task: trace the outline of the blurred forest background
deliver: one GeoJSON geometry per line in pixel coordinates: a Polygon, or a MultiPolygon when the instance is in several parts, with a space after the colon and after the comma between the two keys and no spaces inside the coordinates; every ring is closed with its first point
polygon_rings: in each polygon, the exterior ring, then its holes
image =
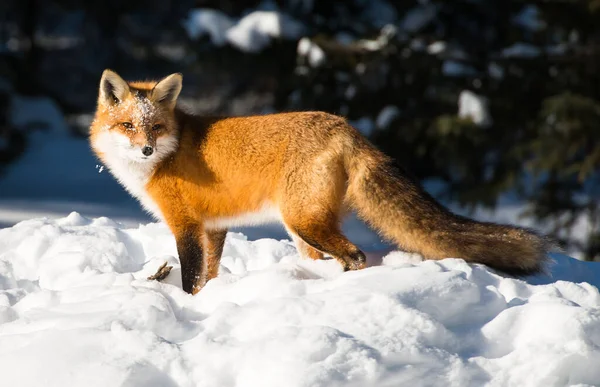
{"type": "Polygon", "coordinates": [[[434,1],[353,0],[339,1],[293,0],[131,0],[2,0],[0,7],[0,179],[27,151],[33,131],[44,131],[44,121],[50,113],[63,117],[71,135],[85,138],[95,105],[97,86],[102,70],[111,67],[127,79],[159,78],[175,71],[184,73],[183,100],[200,112],[238,115],[316,109],[343,115],[383,150],[408,169],[443,201],[468,208],[519,202],[522,216],[530,219],[588,260],[600,259],[600,179],[600,0],[512,1],[508,0],[434,1]],[[578,221],[586,225],[576,233],[571,232],[578,221]],[[35,109],[37,119],[22,119],[35,109]]]}

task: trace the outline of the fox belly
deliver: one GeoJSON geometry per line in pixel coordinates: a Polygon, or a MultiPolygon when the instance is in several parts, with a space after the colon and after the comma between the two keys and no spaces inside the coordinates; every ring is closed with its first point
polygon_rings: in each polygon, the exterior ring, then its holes
{"type": "Polygon", "coordinates": [[[275,205],[271,203],[266,203],[256,211],[243,212],[238,214],[220,217],[209,218],[204,221],[204,225],[206,229],[225,229],[233,227],[250,226],[254,226],[275,223],[282,223],[282,217],[279,208],[275,205]]]}

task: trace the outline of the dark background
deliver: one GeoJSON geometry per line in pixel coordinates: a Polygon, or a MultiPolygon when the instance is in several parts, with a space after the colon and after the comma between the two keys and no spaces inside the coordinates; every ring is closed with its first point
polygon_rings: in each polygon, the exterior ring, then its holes
{"type": "MultiPolygon", "coordinates": [[[[111,68],[127,79],[159,78],[176,71],[185,74],[182,100],[201,112],[238,115],[316,109],[343,115],[383,150],[416,175],[441,201],[460,210],[495,208],[497,215],[510,212],[512,221],[533,226],[557,237],[571,253],[590,260],[600,258],[599,194],[600,134],[600,1],[510,1],[506,0],[432,1],[353,0],[341,1],[292,0],[266,1],[232,1],[2,0],[0,7],[0,213],[7,214],[0,223],[8,226],[41,202],[59,212],[91,203],[108,202],[136,206],[106,175],[97,175],[85,139],[95,105],[98,80],[103,69],[111,68]],[[74,173],[81,164],[84,172],[74,173]]],[[[124,215],[113,209],[99,211],[110,216],[124,215]]]]}

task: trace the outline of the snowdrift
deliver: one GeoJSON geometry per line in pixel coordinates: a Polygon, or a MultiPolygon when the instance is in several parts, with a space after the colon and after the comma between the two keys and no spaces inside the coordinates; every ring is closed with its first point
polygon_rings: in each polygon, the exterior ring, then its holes
{"type": "Polygon", "coordinates": [[[213,280],[195,297],[181,291],[174,239],[164,224],[150,224],[130,230],[106,218],[91,220],[74,213],[60,220],[34,219],[0,231],[0,384],[7,386],[384,386],[483,386],[559,386],[600,383],[600,267],[555,254],[547,274],[520,280],[500,276],[482,266],[470,265],[459,259],[423,262],[407,253],[393,252],[382,258],[371,257],[369,269],[343,273],[335,260],[311,261],[301,259],[291,242],[268,239],[249,241],[241,234],[229,233],[218,278],[213,280]],[[175,266],[165,283],[145,280],[166,260],[175,266]]]}

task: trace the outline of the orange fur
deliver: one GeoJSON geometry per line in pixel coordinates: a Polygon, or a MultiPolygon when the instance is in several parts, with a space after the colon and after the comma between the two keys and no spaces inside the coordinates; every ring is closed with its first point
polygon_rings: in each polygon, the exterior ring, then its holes
{"type": "Polygon", "coordinates": [[[347,270],[365,267],[365,255],[340,232],[340,221],[347,207],[352,208],[384,236],[408,250],[421,253],[427,258],[461,257],[474,262],[482,262],[505,271],[518,273],[538,270],[545,255],[545,241],[529,231],[513,227],[480,223],[457,216],[444,209],[404,174],[390,166],[390,160],[371,145],[341,117],[321,112],[298,112],[245,117],[199,117],[176,108],[175,104],[181,85],[181,77],[171,76],[159,82],[136,82],[127,84],[112,72],[105,72],[101,84],[97,113],[91,128],[91,146],[113,173],[142,204],[167,223],[175,236],[182,266],[183,288],[195,294],[210,279],[215,277],[228,225],[277,219],[283,222],[295,240],[302,255],[318,260],[325,253],[335,257],[347,270]],[[125,131],[133,153],[125,149],[129,169],[121,170],[120,153],[113,153],[105,138],[123,139],[117,132],[123,132],[123,122],[132,122],[136,129],[125,131]],[[155,159],[148,173],[145,161],[138,165],[136,149],[148,143],[161,153],[161,142],[169,151],[155,159]],[[155,106],[151,115],[140,118],[139,110],[147,102],[155,106]],[[143,170],[138,180],[128,177],[143,170]],[[157,123],[163,127],[158,131],[149,129],[157,123]],[[522,263],[511,250],[523,255],[522,263]],[[170,150],[171,142],[176,140],[177,146],[170,150]],[[142,185],[138,191],[135,184],[139,181],[142,185]]]}

